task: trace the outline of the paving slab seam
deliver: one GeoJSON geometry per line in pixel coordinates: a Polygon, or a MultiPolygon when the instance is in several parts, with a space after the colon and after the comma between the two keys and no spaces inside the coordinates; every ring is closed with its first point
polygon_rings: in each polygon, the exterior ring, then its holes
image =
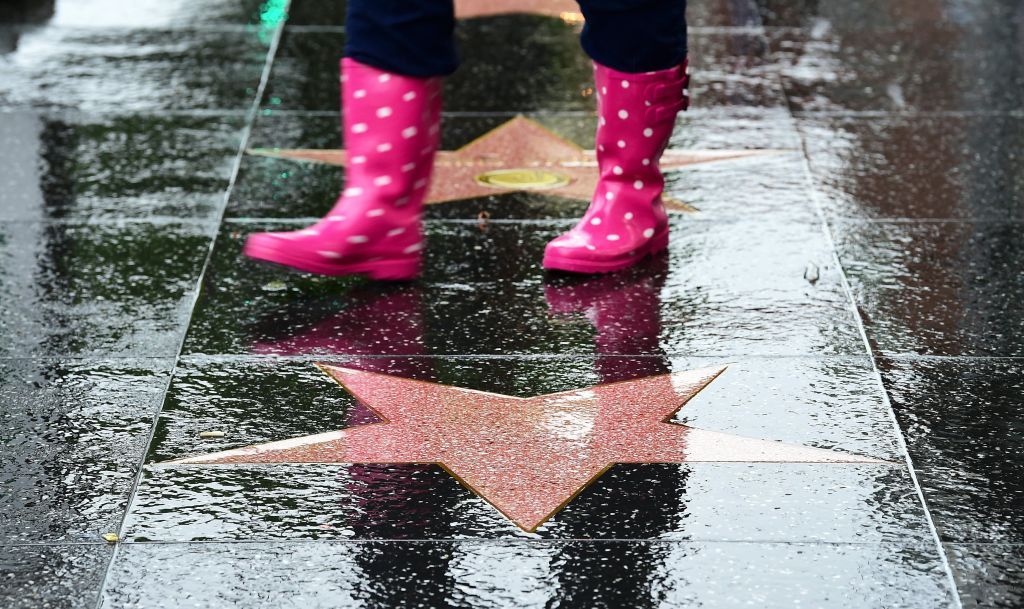
{"type": "MultiPolygon", "coordinates": [[[[471,224],[475,225],[482,224],[503,224],[544,226],[552,228],[560,228],[574,223],[573,219],[503,219],[499,220],[491,219],[484,220],[469,218],[440,218],[436,219],[427,219],[423,222],[425,226],[438,225],[438,226],[471,224]]],[[[223,224],[228,225],[278,224],[299,225],[305,226],[319,221],[320,218],[304,217],[279,218],[271,217],[231,217],[224,219],[223,224]]]]}
{"type": "Polygon", "coordinates": [[[161,360],[174,361],[174,356],[146,355],[112,355],[94,354],[90,355],[72,354],[64,355],[57,353],[50,353],[50,354],[34,356],[0,356],[0,361],[9,362],[17,361],[34,362],[60,361],[63,362],[120,362],[129,361],[152,360],[157,361],[161,360]]]}
{"type": "MultiPolygon", "coordinates": [[[[766,33],[767,27],[754,25],[741,25],[735,26],[723,25],[717,26],[691,26],[687,28],[689,33],[698,35],[707,34],[742,34],[761,35],[766,33]]],[[[285,33],[329,33],[344,34],[347,28],[343,25],[326,25],[304,24],[302,25],[289,25],[285,27],[285,33]]],[[[501,14],[496,16],[476,17],[469,19],[486,19],[500,18],[501,14]]],[[[779,28],[780,30],[791,29],[798,32],[805,31],[800,28],[779,28]]],[[[209,26],[212,28],[217,26],[209,26]]]]}
{"type": "Polygon", "coordinates": [[[1006,547],[1024,550],[1024,543],[1020,542],[963,542],[950,541],[944,542],[944,546],[969,547],[979,547],[983,548],[988,547],[1006,547]]]}
{"type": "Polygon", "coordinates": [[[14,541],[0,540],[0,546],[5,547],[25,547],[29,548],[34,547],[109,547],[111,544],[107,542],[80,541],[47,541],[29,542],[17,540],[14,541]]]}
{"type": "MultiPolygon", "coordinates": [[[[541,538],[509,537],[488,539],[452,538],[438,538],[434,539],[414,538],[405,539],[393,538],[329,539],[258,539],[236,540],[194,540],[128,541],[118,542],[122,546],[197,546],[228,545],[232,546],[329,545],[347,546],[354,545],[387,544],[391,545],[412,544],[421,545],[444,544],[495,546],[522,545],[526,546],[545,545],[552,546],[583,543],[590,544],[624,544],[701,545],[769,545],[815,547],[827,546],[842,547],[909,547],[925,549],[931,545],[912,542],[887,541],[869,542],[821,541],[736,540],[698,539],[620,538],[541,538]]],[[[48,544],[55,546],[68,544],[48,544]]]]}
{"type": "Polygon", "coordinates": [[[50,118],[72,120],[86,120],[92,118],[119,117],[151,117],[165,118],[169,117],[232,118],[241,118],[247,115],[246,110],[226,109],[212,109],[208,110],[192,109],[163,110],[159,109],[147,110],[131,110],[99,109],[81,110],[58,106],[10,105],[12,106],[0,106],[0,114],[26,113],[43,114],[50,118]]]}
{"type": "MultiPolygon", "coordinates": [[[[528,118],[561,117],[584,117],[597,118],[596,112],[589,110],[498,110],[488,111],[448,110],[442,112],[442,118],[512,118],[516,116],[524,116],[528,118]]],[[[336,118],[341,110],[330,110],[280,109],[272,107],[262,106],[260,115],[297,118],[308,117],[325,117],[336,118]]],[[[712,109],[692,108],[687,111],[684,120],[692,121],[704,117],[728,117],[730,111],[747,112],[758,112],[759,108],[746,108],[738,106],[726,108],[712,109]]],[[[750,118],[767,122],[772,119],[759,118],[753,114],[749,114],[750,118]]],[[[692,72],[699,75],[700,69],[692,72]]],[[[189,110],[182,110],[181,113],[189,113],[189,110]]]]}
{"type": "MultiPolygon", "coordinates": [[[[424,226],[478,225],[533,226],[557,229],[574,225],[577,220],[570,218],[561,218],[540,219],[518,218],[483,219],[475,218],[434,218],[424,220],[424,226]]],[[[266,224],[309,225],[320,219],[318,218],[239,217],[241,218],[225,218],[222,225],[259,225],[266,224]]],[[[700,212],[670,218],[671,221],[706,224],[723,223],[751,222],[749,216],[713,215],[704,215],[700,212]]],[[[800,226],[811,227],[818,226],[816,222],[794,220],[789,222],[789,226],[800,226]]]]}
{"type": "MultiPolygon", "coordinates": [[[[183,463],[173,465],[177,471],[186,470],[213,471],[220,470],[229,471],[233,470],[280,471],[281,467],[299,466],[319,470],[331,470],[359,464],[342,462],[318,462],[308,461],[301,463],[259,463],[255,462],[239,463],[183,463]]],[[[774,465],[780,467],[833,469],[836,463],[822,462],[768,461],[751,462],[733,461],[687,461],[682,463],[674,462],[619,463],[613,465],[634,466],[679,466],[683,468],[703,467],[705,466],[746,469],[756,466],[774,465]]],[[[902,467],[904,463],[897,461],[870,462],[871,467],[877,468],[894,467],[902,467]]],[[[435,465],[439,462],[424,461],[417,461],[415,465],[435,465]]],[[[876,457],[870,454],[864,456],[876,457]]]]}
{"type": "Polygon", "coordinates": [[[994,362],[1003,361],[1020,361],[1024,360],[1024,356],[979,355],[949,355],[927,354],[887,354],[883,352],[877,358],[887,360],[916,361],[947,361],[952,360],[975,361],[990,361],[994,362]]]}
{"type": "MultiPolygon", "coordinates": [[[[107,25],[52,25],[46,26],[46,30],[52,32],[79,32],[86,33],[109,32],[128,32],[135,31],[158,32],[162,31],[177,34],[186,33],[191,31],[198,32],[249,33],[261,27],[259,23],[237,24],[225,23],[204,25],[200,24],[177,25],[169,24],[158,24],[148,25],[144,24],[124,25],[111,24],[107,25]]],[[[17,34],[30,34],[41,29],[39,26],[31,24],[0,26],[0,31],[11,32],[17,34]]]]}
{"type": "MultiPolygon", "coordinates": [[[[912,459],[906,439],[901,428],[878,365],[877,357],[872,347],[860,309],[847,274],[840,258],[832,225],[825,210],[825,206],[821,199],[810,163],[808,147],[804,133],[799,133],[803,150],[804,178],[807,192],[820,219],[822,231],[835,263],[843,290],[849,299],[850,309],[864,348],[870,360],[871,370],[882,399],[891,421],[893,431],[919,501],[937,553],[942,565],[951,594],[953,608],[963,609],[963,604],[950,561],[929,508],[912,459]]],[[[776,77],[782,85],[781,74],[776,72],[776,77]]],[[[787,95],[787,105],[791,107],[787,95]]]]}
{"type": "MultiPolygon", "coordinates": [[[[259,112],[260,104],[267,86],[284,27],[283,20],[275,28],[264,62],[263,70],[246,118],[228,182],[217,215],[217,224],[221,222],[225,214],[241,167],[242,161],[252,129],[259,112]]],[[[213,256],[218,234],[215,230],[209,243],[206,255],[195,284],[192,301],[189,308],[190,313],[179,342],[174,364],[171,369],[154,415],[145,444],[147,453],[155,435],[158,421],[166,401],[168,392],[177,370],[177,361],[181,354],[188,334],[188,329],[202,293],[202,285],[213,256]]],[[[127,517],[133,506],[144,471],[145,456],[144,452],[133,480],[125,510],[121,517],[117,527],[118,534],[122,534],[127,517]]],[[[96,609],[101,609],[108,580],[119,555],[117,543],[111,554],[101,580],[95,605],[96,609]]],[[[288,0],[284,8],[286,13],[290,5],[288,0]]]]}
{"type": "Polygon", "coordinates": [[[346,34],[346,27],[343,25],[326,25],[305,24],[301,25],[285,25],[285,33],[325,33],[346,34]]]}
{"type": "Polygon", "coordinates": [[[983,218],[865,218],[846,216],[832,216],[835,221],[850,224],[873,225],[883,225],[887,224],[898,225],[926,224],[933,225],[977,224],[982,225],[1013,225],[1024,224],[1024,218],[1017,218],[1010,216],[1006,218],[993,218],[989,217],[983,218]]]}
{"type": "Polygon", "coordinates": [[[903,118],[937,118],[1002,117],[1019,118],[1024,116],[1024,109],[1008,109],[1006,110],[972,110],[968,111],[946,110],[930,111],[908,110],[903,111],[895,110],[866,110],[862,111],[846,110],[820,110],[792,111],[793,117],[797,119],[812,118],[840,118],[844,117],[856,119],[903,118]]]}
{"type": "Polygon", "coordinates": [[[122,217],[117,216],[94,218],[57,218],[35,219],[12,217],[5,217],[0,213],[0,224],[7,225],[33,225],[79,227],[99,226],[104,227],[135,226],[180,226],[186,228],[209,228],[218,229],[220,224],[215,220],[207,220],[185,217],[162,216],[122,217]]]}
{"type": "MultiPolygon", "coordinates": [[[[335,353],[318,355],[312,354],[282,355],[194,353],[182,354],[176,361],[192,363],[225,363],[250,361],[257,362],[314,362],[332,358],[357,359],[456,359],[479,360],[521,360],[556,361],[561,360],[584,361],[625,359],[629,360],[646,359],[661,361],[668,357],[674,358],[713,359],[775,360],[780,359],[796,359],[812,361],[868,361],[869,357],[864,354],[733,354],[729,355],[692,353],[672,354],[650,354],[652,353],[602,355],[580,352],[580,353],[472,354],[412,354],[408,355],[394,354],[355,354],[335,353]]],[[[168,357],[158,359],[174,359],[168,357]]]]}
{"type": "MultiPolygon", "coordinates": [[[[181,355],[176,361],[197,364],[212,363],[261,362],[306,362],[313,363],[341,359],[349,360],[374,359],[431,360],[435,359],[456,360],[507,360],[530,361],[585,361],[625,359],[629,360],[648,359],[662,362],[666,357],[674,359],[685,359],[745,361],[757,360],[858,361],[866,362],[870,359],[864,354],[732,354],[700,353],[631,354],[599,355],[592,353],[580,352],[576,353],[542,354],[531,353],[487,354],[384,354],[355,354],[335,353],[316,355],[263,355],[190,353],[181,355]]],[[[174,359],[165,356],[157,359],[174,359]]]]}
{"type": "Polygon", "coordinates": [[[687,27],[687,32],[699,35],[705,34],[716,35],[723,35],[746,34],[757,36],[762,36],[767,33],[767,29],[761,25],[710,25],[706,26],[691,26],[687,27]]]}

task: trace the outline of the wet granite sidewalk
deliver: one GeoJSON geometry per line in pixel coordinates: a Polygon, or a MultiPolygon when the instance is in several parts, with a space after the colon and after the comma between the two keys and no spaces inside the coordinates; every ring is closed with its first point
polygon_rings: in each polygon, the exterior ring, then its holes
{"type": "MultiPolygon", "coordinates": [[[[330,205],[344,177],[341,166],[296,159],[285,150],[338,150],[336,62],[344,39],[342,0],[62,0],[0,6],[0,583],[0,607],[24,607],[1006,607],[1024,605],[1024,145],[1024,4],[1018,1],[890,0],[692,0],[690,8],[693,109],[680,117],[669,153],[703,159],[668,170],[668,194],[677,202],[669,254],[613,276],[575,279],[546,275],[538,265],[544,245],[587,205],[567,192],[511,192],[429,204],[424,278],[414,284],[386,285],[283,273],[239,258],[245,235],[269,227],[302,225],[330,205]],[[728,370],[681,408],[672,421],[694,428],[865,457],[884,463],[673,462],[616,464],[533,532],[522,529],[436,464],[385,463],[153,467],[164,461],[365,425],[376,417],[316,366],[318,362],[523,398],[727,364],[728,370]]],[[[577,46],[577,16],[524,0],[541,14],[482,14],[459,22],[463,67],[447,84],[443,150],[456,151],[521,115],[574,145],[590,149],[595,119],[589,63],[577,46]]],[[[464,16],[506,3],[463,2],[464,16]]],[[[573,434],[581,428],[552,417],[545,425],[573,434]]]]}

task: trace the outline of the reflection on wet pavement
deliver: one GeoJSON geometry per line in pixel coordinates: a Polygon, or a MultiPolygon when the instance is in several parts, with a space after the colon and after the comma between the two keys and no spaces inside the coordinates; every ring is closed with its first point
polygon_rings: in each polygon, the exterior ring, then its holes
{"type": "Polygon", "coordinates": [[[174,356],[190,312],[188,306],[194,295],[196,279],[208,241],[207,230],[200,226],[172,223],[77,224],[30,222],[0,223],[0,318],[4,319],[0,327],[0,357],[59,355],[174,356]]]}
{"type": "Polygon", "coordinates": [[[854,223],[840,226],[839,255],[853,285],[869,336],[879,351],[888,354],[1024,356],[1024,318],[1021,314],[1021,296],[1024,292],[1024,245],[1020,223],[969,222],[939,222],[935,223],[854,223]]]}
{"type": "Polygon", "coordinates": [[[193,219],[211,217],[219,207],[238,145],[243,121],[241,117],[213,117],[122,115],[82,118],[50,112],[16,111],[5,114],[0,124],[0,136],[6,145],[0,151],[0,163],[6,169],[0,177],[4,197],[0,212],[1,220],[84,219],[164,216],[193,219]]]}
{"type": "Polygon", "coordinates": [[[78,542],[95,540],[101,535],[116,529],[126,506],[138,460],[145,451],[145,444],[166,385],[172,363],[168,360],[101,360],[87,363],[79,360],[21,359],[0,361],[0,401],[5,406],[0,415],[0,439],[5,449],[0,458],[0,477],[5,487],[0,499],[0,511],[9,516],[0,521],[0,535],[10,541],[33,542],[41,539],[78,542]]]}
{"type": "Polygon", "coordinates": [[[893,402],[924,480],[937,526],[944,540],[963,543],[996,541],[1024,543],[1024,475],[1024,456],[1016,447],[1024,418],[1024,406],[1020,399],[1024,384],[1021,380],[1022,364],[1017,360],[960,361],[950,359],[914,361],[887,360],[882,371],[892,387],[893,402]],[[965,494],[972,499],[968,505],[961,500],[965,494]]]}
{"type": "Polygon", "coordinates": [[[890,545],[873,546],[820,544],[629,542],[490,543],[455,541],[442,543],[201,544],[181,546],[143,544],[130,546],[115,569],[106,599],[110,607],[145,605],[170,596],[187,595],[199,607],[242,606],[287,588],[302,596],[305,606],[398,606],[418,601],[431,606],[542,607],[553,597],[569,606],[588,606],[589,599],[600,598],[611,606],[629,606],[639,599],[651,599],[650,606],[790,607],[794,595],[811,606],[885,607],[913,598],[923,607],[949,606],[949,592],[935,582],[942,569],[925,547],[890,545]],[[285,572],[274,567],[284,562],[303,566],[285,572]],[[131,583],[154,580],[153,587],[139,588],[131,583]]]}
{"type": "MultiPolygon", "coordinates": [[[[337,128],[337,59],[344,42],[344,0],[11,0],[0,11],[0,537],[0,606],[12,607],[256,606],[636,606],[1019,607],[1024,600],[1020,422],[1024,406],[1024,322],[1022,34],[1024,7],[1018,0],[690,0],[693,109],[679,118],[667,155],[746,153],[740,158],[667,168],[667,194],[679,203],[668,253],[620,274],[583,278],[547,275],[538,267],[543,245],[585,210],[589,174],[572,171],[570,192],[466,187],[466,179],[438,183],[459,196],[427,209],[429,248],[422,280],[398,286],[288,274],[239,259],[240,244],[251,231],[300,225],[328,209],[345,180],[343,163],[314,163],[286,151],[345,149],[337,128]],[[416,436],[382,457],[385,438],[344,463],[165,467],[159,463],[345,430],[382,429],[380,414],[401,401],[345,392],[317,364],[346,377],[400,384],[414,378],[441,394],[496,395],[493,413],[471,400],[456,412],[447,398],[435,402],[434,428],[492,429],[531,397],[562,393],[579,401],[531,414],[568,445],[547,455],[527,436],[477,434],[416,436]],[[855,455],[887,463],[702,462],[681,454],[660,463],[649,431],[637,432],[657,397],[630,388],[725,364],[728,370],[687,401],[673,386],[658,429],[711,431],[822,455],[855,455]],[[545,506],[515,523],[494,508],[495,493],[473,493],[425,454],[394,456],[427,446],[466,467],[448,467],[478,491],[495,480],[471,479],[486,460],[502,461],[545,506]],[[589,482],[537,493],[579,473],[573,465],[619,463],[589,482]],[[623,394],[597,409],[591,388],[616,381],[623,394]],[[624,463],[608,454],[628,448],[644,457],[624,463]]],[[[457,34],[465,64],[448,83],[442,150],[456,151],[510,122],[552,135],[547,147],[497,146],[456,177],[508,185],[487,170],[539,168],[552,150],[587,156],[596,122],[589,62],[579,47],[572,2],[462,0],[457,34]]]]}
{"type": "MultiPolygon", "coordinates": [[[[819,227],[809,224],[783,224],[773,227],[744,222],[691,222],[681,218],[670,246],[669,264],[660,268],[656,260],[619,275],[621,281],[646,273],[661,277],[664,286],[658,290],[663,328],[656,348],[670,354],[734,356],[738,354],[859,354],[862,350],[851,313],[819,227]],[[809,265],[819,271],[813,284],[806,277],[809,265]]],[[[467,223],[435,223],[428,228],[427,264],[422,282],[423,312],[427,320],[426,352],[432,354],[517,354],[594,353],[591,325],[579,316],[552,316],[545,300],[546,277],[538,267],[543,245],[562,230],[565,224],[494,224],[483,228],[467,223]]],[[[371,286],[347,296],[360,281],[284,275],[274,268],[236,262],[246,233],[265,228],[248,223],[228,226],[211,263],[185,346],[185,354],[249,354],[252,343],[313,324],[331,324],[326,319],[388,287],[371,286]],[[281,326],[280,319],[290,319],[290,326],[281,326]]],[[[330,344],[316,354],[348,353],[330,344]]],[[[421,352],[418,344],[411,353],[400,346],[388,353],[407,355],[421,352]]],[[[401,334],[380,337],[383,342],[402,341],[401,334]]],[[[334,330],[345,330],[344,317],[334,330]]]]}
{"type": "Polygon", "coordinates": [[[800,120],[800,127],[806,138],[811,168],[824,193],[827,211],[838,216],[873,219],[980,219],[991,220],[1024,219],[1024,159],[1019,152],[1024,146],[1024,120],[1016,117],[982,116],[855,118],[841,116],[800,120]]]}
{"type": "Polygon", "coordinates": [[[34,609],[39,607],[56,606],[53,601],[58,600],[60,606],[71,607],[76,609],[94,606],[95,600],[87,591],[98,589],[102,582],[113,551],[109,548],[92,545],[73,545],[51,546],[25,545],[21,546],[6,546],[0,564],[3,585],[0,589],[0,601],[6,609],[34,609]]]}

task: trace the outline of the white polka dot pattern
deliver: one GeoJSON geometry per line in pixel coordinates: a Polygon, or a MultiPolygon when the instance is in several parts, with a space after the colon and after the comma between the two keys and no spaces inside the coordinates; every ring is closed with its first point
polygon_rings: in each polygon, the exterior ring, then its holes
{"type": "Polygon", "coordinates": [[[668,241],[661,237],[667,229],[667,215],[661,200],[664,182],[658,166],[660,155],[667,145],[674,126],[674,113],[682,103],[672,95],[682,95],[682,67],[632,76],[597,65],[595,69],[596,89],[600,93],[595,147],[600,177],[594,200],[584,217],[573,229],[551,242],[551,250],[545,256],[545,267],[582,272],[603,272],[627,266],[647,254],[665,248],[668,241]]]}
{"type": "Polygon", "coordinates": [[[347,58],[341,62],[347,78],[343,87],[346,155],[346,186],[334,208],[315,226],[295,232],[254,234],[249,238],[261,258],[274,260],[278,242],[288,242],[287,250],[281,249],[279,262],[314,272],[325,272],[325,268],[342,271],[349,266],[358,264],[361,271],[375,276],[378,263],[391,265],[379,270],[388,276],[405,277],[416,272],[418,256],[422,244],[419,226],[419,215],[432,163],[431,156],[437,149],[440,120],[440,79],[416,79],[387,73],[347,58]]]}

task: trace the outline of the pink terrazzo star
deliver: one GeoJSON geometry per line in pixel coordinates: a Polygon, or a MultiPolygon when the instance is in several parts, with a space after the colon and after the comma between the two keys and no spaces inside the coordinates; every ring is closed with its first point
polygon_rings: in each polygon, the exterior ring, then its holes
{"type": "Polygon", "coordinates": [[[725,371],[720,367],[662,375],[528,398],[514,397],[326,365],[320,367],[381,419],[379,423],[172,461],[161,465],[309,463],[433,463],[441,466],[521,528],[532,533],[615,463],[754,462],[846,463],[884,463],[869,458],[703,430],[668,421],[687,402],[725,371]]]}
{"type": "Polygon", "coordinates": [[[518,13],[523,14],[534,14],[557,17],[571,23],[582,21],[582,15],[576,0],[456,0],[455,5],[456,17],[460,19],[518,13]]]}
{"type": "MultiPolygon", "coordinates": [[[[437,204],[491,195],[534,190],[571,199],[590,201],[599,178],[595,151],[585,149],[555,134],[535,121],[519,116],[503,124],[458,150],[439,152],[436,157],[434,174],[425,204],[437,204]],[[541,172],[559,180],[538,181],[536,185],[503,185],[494,182],[486,183],[481,177],[503,170],[518,170],[524,172],[541,172]]],[[[664,171],[693,165],[778,153],[773,150],[677,150],[665,150],[660,165],[664,171]]],[[[263,156],[317,162],[340,166],[346,166],[346,152],[342,150],[286,149],[251,149],[249,153],[263,156]]],[[[691,206],[665,198],[666,207],[679,211],[694,211],[691,206]]]]}

